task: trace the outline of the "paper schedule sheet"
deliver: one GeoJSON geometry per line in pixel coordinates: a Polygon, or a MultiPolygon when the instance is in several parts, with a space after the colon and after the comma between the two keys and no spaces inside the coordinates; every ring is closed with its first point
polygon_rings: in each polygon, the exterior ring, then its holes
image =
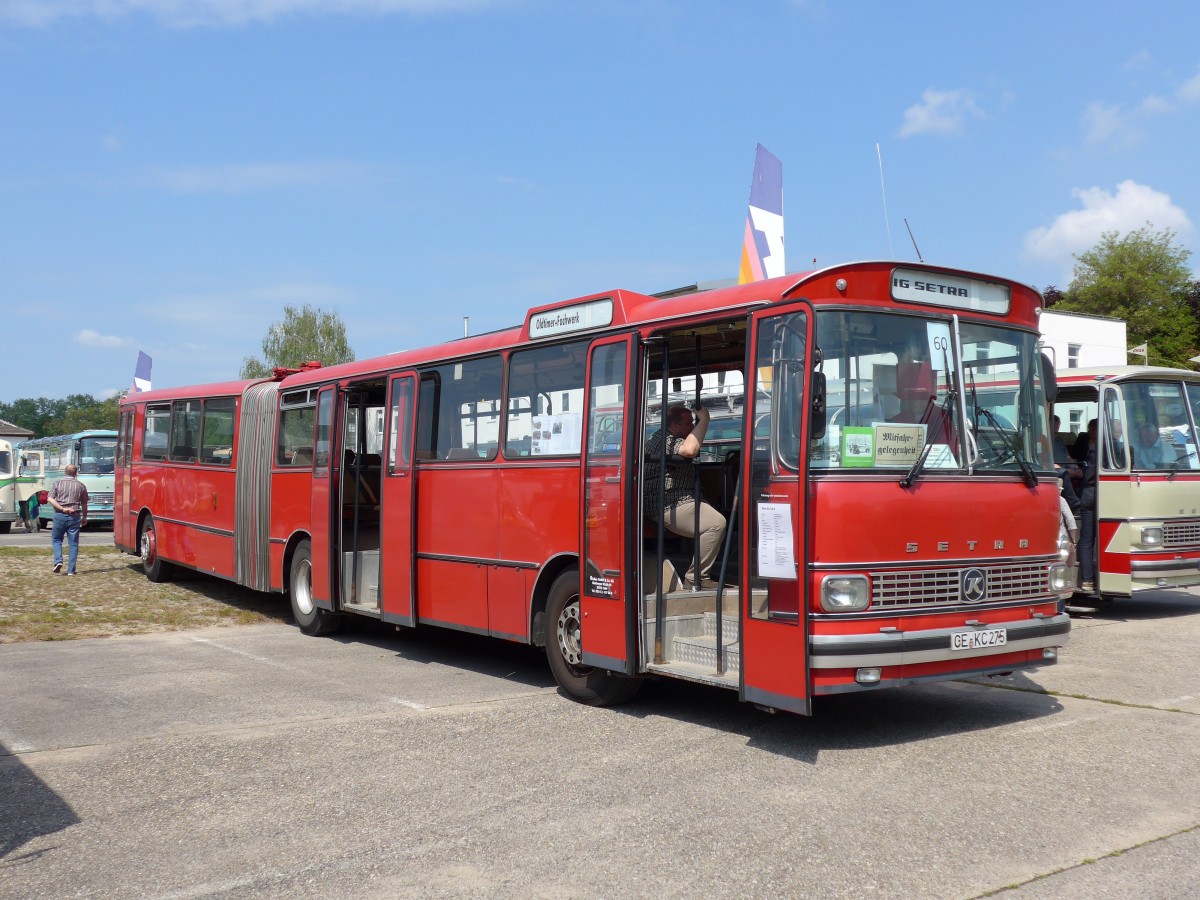
{"type": "Polygon", "coordinates": [[[760,503],[758,507],[758,576],[795,580],[797,576],[796,571],[792,522],[792,508],[790,504],[760,503]]]}

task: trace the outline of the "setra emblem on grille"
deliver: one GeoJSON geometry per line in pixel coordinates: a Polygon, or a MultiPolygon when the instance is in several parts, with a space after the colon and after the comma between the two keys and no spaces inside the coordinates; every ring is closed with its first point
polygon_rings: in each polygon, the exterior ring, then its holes
{"type": "Polygon", "coordinates": [[[960,589],[962,600],[967,603],[976,603],[985,599],[987,592],[987,578],[984,570],[977,568],[972,568],[964,571],[961,576],[960,589]]]}

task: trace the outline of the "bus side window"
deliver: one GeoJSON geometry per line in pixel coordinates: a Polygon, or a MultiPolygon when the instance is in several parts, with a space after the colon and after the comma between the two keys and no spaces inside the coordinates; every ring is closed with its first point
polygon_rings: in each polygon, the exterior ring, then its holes
{"type": "Polygon", "coordinates": [[[165,460],[167,453],[167,441],[170,417],[170,407],[166,406],[146,408],[142,440],[142,460],[165,460]]]}
{"type": "Polygon", "coordinates": [[[196,400],[174,402],[172,409],[169,455],[170,460],[176,462],[196,462],[196,447],[201,415],[201,402],[196,400]]]}
{"type": "Polygon", "coordinates": [[[201,462],[209,464],[228,466],[232,463],[233,432],[236,401],[232,397],[204,401],[201,446],[201,462]]]}

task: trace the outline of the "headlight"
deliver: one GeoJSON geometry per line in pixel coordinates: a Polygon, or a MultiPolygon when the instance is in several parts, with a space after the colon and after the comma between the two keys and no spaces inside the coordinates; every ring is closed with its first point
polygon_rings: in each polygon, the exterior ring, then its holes
{"type": "Polygon", "coordinates": [[[1148,526],[1141,529],[1141,542],[1143,546],[1161,546],[1163,542],[1163,530],[1161,526],[1148,526]]]}
{"type": "Polygon", "coordinates": [[[826,576],[821,583],[821,606],[827,612],[859,611],[867,608],[870,598],[870,588],[868,580],[865,576],[826,576]]]}
{"type": "Polygon", "coordinates": [[[1061,559],[1065,562],[1069,559],[1072,545],[1070,534],[1064,526],[1060,524],[1060,530],[1058,535],[1057,544],[1058,553],[1061,559]]]}
{"type": "Polygon", "coordinates": [[[1063,593],[1069,588],[1073,586],[1068,575],[1069,570],[1067,566],[1056,564],[1050,567],[1049,574],[1049,584],[1051,593],[1063,593]]]}

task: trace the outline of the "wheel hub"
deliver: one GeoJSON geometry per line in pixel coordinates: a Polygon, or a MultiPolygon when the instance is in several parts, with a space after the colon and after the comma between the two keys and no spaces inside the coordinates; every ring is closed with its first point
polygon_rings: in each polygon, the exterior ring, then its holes
{"type": "Polygon", "coordinates": [[[556,633],[558,642],[563,658],[569,665],[578,666],[582,662],[580,606],[577,598],[565,606],[557,622],[556,633]]]}

